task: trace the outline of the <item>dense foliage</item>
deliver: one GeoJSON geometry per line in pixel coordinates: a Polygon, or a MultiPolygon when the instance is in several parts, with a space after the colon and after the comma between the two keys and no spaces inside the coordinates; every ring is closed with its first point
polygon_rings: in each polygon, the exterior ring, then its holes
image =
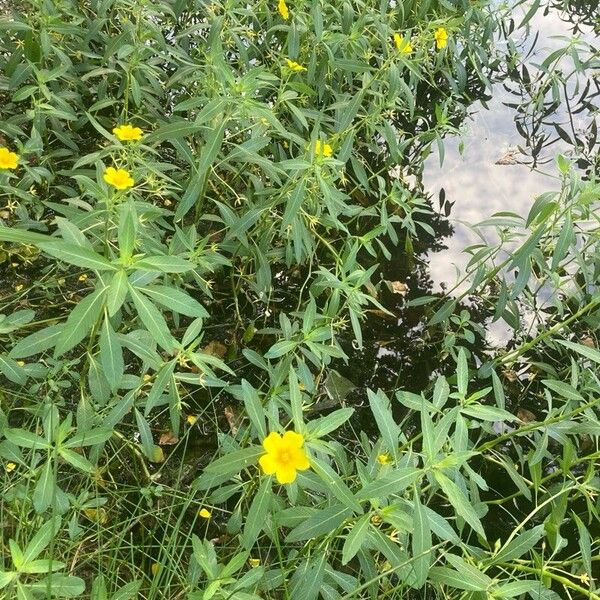
{"type": "MultiPolygon", "coordinates": [[[[0,310],[0,459],[2,466],[0,597],[119,599],[396,598],[426,596],[552,599],[578,593],[598,600],[593,579],[598,547],[599,325],[600,314],[596,108],[593,92],[585,89],[586,134],[573,133],[571,156],[557,156],[557,190],[541,194],[523,214],[499,213],[474,227],[483,242],[466,249],[471,261],[457,285],[445,294],[412,290],[392,272],[421,271],[423,253],[447,226],[422,187],[423,163],[434,151],[443,162],[445,136],[457,134],[471,104],[488,99],[494,82],[513,80],[520,67],[513,10],[470,0],[334,1],[38,0],[16,4],[0,22],[0,266],[3,275],[0,310]],[[372,315],[388,323],[387,332],[401,345],[419,345],[432,365],[419,385],[408,386],[399,376],[372,390],[359,380],[372,315]],[[512,332],[506,348],[489,348],[485,330],[500,323],[512,332]],[[399,336],[403,310],[417,315],[410,342],[399,336]]],[[[600,67],[598,52],[581,40],[540,65],[519,115],[536,159],[540,127],[533,115],[549,93],[560,99],[576,76],[600,67]],[[549,68],[568,57],[575,67],[560,74],[549,68]]],[[[519,23],[525,28],[540,2],[519,23]]]]}

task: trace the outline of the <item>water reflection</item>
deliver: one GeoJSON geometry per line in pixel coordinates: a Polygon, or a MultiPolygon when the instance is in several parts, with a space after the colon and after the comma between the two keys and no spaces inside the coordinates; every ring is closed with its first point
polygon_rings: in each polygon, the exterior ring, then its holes
{"type": "MultiPolygon", "coordinates": [[[[577,74],[561,92],[562,96],[556,104],[550,97],[552,90],[546,90],[546,98],[537,105],[541,110],[534,110],[531,99],[538,91],[531,82],[540,73],[531,65],[541,63],[554,52],[568,44],[573,48],[586,49],[595,62],[589,47],[597,38],[590,26],[598,19],[597,2],[551,2],[532,19],[529,34],[521,43],[528,65],[510,75],[503,83],[496,84],[492,100],[487,105],[487,109],[480,105],[464,127],[465,134],[462,140],[446,139],[444,163],[441,167],[436,157],[430,158],[425,167],[424,178],[426,189],[434,196],[443,189],[448,199],[454,203],[451,218],[455,231],[444,252],[429,255],[431,277],[438,289],[455,283],[470,258],[461,252],[467,245],[482,241],[465,225],[477,223],[495,212],[504,211],[526,214],[534,198],[541,193],[559,187],[552,157],[558,152],[577,157],[577,164],[589,176],[598,169],[597,113],[600,90],[598,79],[591,70],[577,74]],[[568,37],[570,28],[582,34],[580,44],[568,37]]],[[[569,68],[566,63],[573,63],[573,50],[556,60],[558,70],[569,68]]]]}

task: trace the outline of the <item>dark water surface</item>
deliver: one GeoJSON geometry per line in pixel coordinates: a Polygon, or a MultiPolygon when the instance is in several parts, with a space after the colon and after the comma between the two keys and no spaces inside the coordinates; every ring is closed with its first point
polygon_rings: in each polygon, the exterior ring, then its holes
{"type": "MultiPolygon", "coordinates": [[[[420,240],[421,248],[415,248],[415,260],[411,261],[397,248],[391,260],[380,262],[381,278],[408,285],[407,294],[393,294],[384,289],[381,301],[395,316],[390,318],[375,313],[363,323],[364,347],[358,351],[348,343],[349,365],[340,365],[339,372],[357,387],[349,397],[359,405],[365,401],[365,387],[393,392],[396,388],[421,392],[436,373],[453,372],[455,362],[439,347],[443,333],[424,327],[427,316],[423,308],[408,308],[407,300],[454,289],[470,257],[462,251],[470,244],[481,241],[469,227],[500,211],[507,211],[526,216],[536,195],[561,188],[554,157],[561,152],[575,162],[580,153],[558,133],[572,127],[581,139],[595,130],[600,96],[598,69],[585,71],[570,79],[566,91],[568,102],[561,102],[545,115],[523,110],[522,103],[541,63],[556,50],[570,44],[586,49],[586,56],[591,53],[589,47],[597,48],[600,19],[597,0],[570,2],[560,1],[541,5],[526,28],[515,30],[510,37],[520,51],[523,65],[507,79],[494,85],[491,99],[486,103],[479,101],[468,107],[469,117],[461,127],[462,136],[447,137],[444,142],[445,157],[442,165],[437,154],[432,154],[426,162],[422,185],[436,210],[441,190],[446,199],[439,216],[430,223],[436,234],[435,238],[420,240]]],[[[500,322],[492,323],[476,298],[470,298],[457,312],[470,321],[462,330],[458,325],[457,343],[468,347],[482,363],[494,349],[508,344],[513,331],[500,322]],[[469,329],[468,340],[459,331],[469,329]]],[[[518,26],[532,3],[514,11],[513,19],[518,26]]],[[[572,59],[567,56],[557,65],[566,72],[572,70],[572,59]]],[[[597,157],[598,143],[594,136],[586,154],[597,157]]],[[[595,167],[583,162],[579,165],[582,176],[588,176],[595,167]]],[[[600,56],[596,50],[596,64],[600,67],[600,56]]],[[[357,416],[361,428],[368,426],[357,416]]]]}

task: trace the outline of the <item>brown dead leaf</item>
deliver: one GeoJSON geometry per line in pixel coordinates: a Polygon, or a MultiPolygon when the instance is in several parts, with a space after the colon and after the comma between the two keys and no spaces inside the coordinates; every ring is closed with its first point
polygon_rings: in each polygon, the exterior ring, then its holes
{"type": "Polygon", "coordinates": [[[517,151],[516,149],[509,149],[504,155],[495,162],[496,165],[513,165],[517,164],[517,160],[515,156],[517,151]]]}
{"type": "Polygon", "coordinates": [[[218,357],[219,358],[223,358],[227,351],[227,347],[220,342],[216,340],[211,340],[202,350],[203,353],[218,357]]]}
{"type": "Polygon", "coordinates": [[[235,413],[233,408],[230,406],[226,406],[224,409],[224,414],[230,427],[232,435],[235,435],[238,430],[238,418],[235,413]]]}
{"type": "Polygon", "coordinates": [[[528,410],[523,408],[519,408],[517,412],[517,417],[520,421],[524,423],[528,423],[537,421],[536,415],[532,412],[528,410]]]}
{"type": "Polygon", "coordinates": [[[409,287],[406,283],[399,281],[388,281],[392,293],[397,294],[404,296],[408,293],[409,287]]]}
{"type": "Polygon", "coordinates": [[[178,439],[176,435],[173,432],[169,431],[168,432],[162,433],[159,440],[159,445],[173,445],[177,443],[178,439]]]}
{"type": "Polygon", "coordinates": [[[514,382],[518,380],[519,376],[518,375],[514,370],[510,369],[506,369],[502,371],[503,376],[510,382],[514,382]]]}
{"type": "Polygon", "coordinates": [[[595,347],[595,343],[594,339],[590,336],[586,336],[582,338],[581,337],[580,343],[588,347],[593,348],[595,347]]]}

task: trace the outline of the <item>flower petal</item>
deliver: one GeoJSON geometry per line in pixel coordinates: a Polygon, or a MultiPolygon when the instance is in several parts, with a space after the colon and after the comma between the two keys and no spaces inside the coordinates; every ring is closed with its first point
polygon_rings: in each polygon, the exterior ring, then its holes
{"type": "Polygon", "coordinates": [[[265,454],[259,458],[259,463],[263,471],[267,475],[272,475],[277,469],[278,465],[274,457],[270,454],[265,454]]]}
{"type": "Polygon", "coordinates": [[[299,449],[294,453],[293,462],[293,467],[298,470],[305,470],[310,468],[310,463],[307,456],[305,451],[303,449],[299,449]]]}
{"type": "Polygon", "coordinates": [[[286,431],[283,436],[283,444],[296,448],[301,448],[304,442],[304,437],[300,434],[294,431],[286,431]]]}
{"type": "Polygon", "coordinates": [[[265,450],[269,453],[273,453],[277,451],[281,446],[282,439],[280,434],[276,432],[272,432],[264,439],[262,444],[265,450]]]}
{"type": "Polygon", "coordinates": [[[296,470],[293,466],[284,465],[278,465],[276,472],[276,478],[279,484],[284,484],[291,483],[295,480],[297,475],[296,470]]]}

